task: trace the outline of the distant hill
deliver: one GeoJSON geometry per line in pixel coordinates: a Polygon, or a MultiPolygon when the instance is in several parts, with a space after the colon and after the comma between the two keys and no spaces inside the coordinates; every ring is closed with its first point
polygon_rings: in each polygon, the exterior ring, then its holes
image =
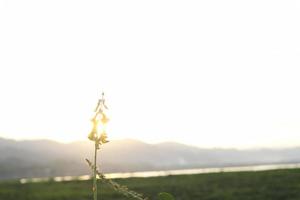
{"type": "MultiPolygon", "coordinates": [[[[102,147],[99,157],[101,161],[101,169],[105,172],[128,172],[137,171],[160,170],[205,167],[217,167],[277,163],[289,163],[300,162],[300,148],[272,149],[245,150],[227,149],[206,149],[189,146],[177,143],[173,143],[169,142],[157,144],[149,144],[134,140],[122,140],[112,141],[102,147]]],[[[70,175],[74,176],[87,174],[90,172],[83,158],[91,158],[93,151],[93,145],[88,141],[65,144],[56,142],[49,140],[38,140],[18,141],[0,138],[0,179],[5,179],[33,177],[65,176],[70,175]]]]}

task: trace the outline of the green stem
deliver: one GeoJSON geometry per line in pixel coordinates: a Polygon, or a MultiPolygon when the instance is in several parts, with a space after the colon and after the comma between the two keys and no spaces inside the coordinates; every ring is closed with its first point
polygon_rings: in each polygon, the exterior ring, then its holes
{"type": "Polygon", "coordinates": [[[97,175],[96,173],[97,169],[96,171],[97,167],[96,169],[97,161],[97,144],[95,140],[95,147],[94,158],[94,162],[93,177],[93,190],[94,200],[97,200],[97,175]]]}

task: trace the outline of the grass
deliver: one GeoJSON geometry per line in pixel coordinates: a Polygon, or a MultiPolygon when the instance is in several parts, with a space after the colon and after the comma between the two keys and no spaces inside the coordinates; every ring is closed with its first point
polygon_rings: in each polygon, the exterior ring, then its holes
{"type": "MultiPolygon", "coordinates": [[[[284,170],[278,170],[255,172],[237,172],[209,174],[187,175],[181,175],[164,177],[144,178],[136,178],[120,179],[116,181],[127,186],[135,191],[143,193],[148,196],[153,200],[157,199],[157,193],[163,191],[171,193],[175,196],[176,200],[238,200],[293,200],[300,199],[300,169],[286,169],[284,170]]],[[[21,184],[17,182],[11,181],[9,182],[0,182],[0,199],[4,200],[89,200],[93,199],[91,190],[92,186],[90,181],[51,182],[21,184]]],[[[120,200],[129,199],[112,190],[107,186],[99,183],[99,188],[98,195],[99,200],[120,200]]]]}

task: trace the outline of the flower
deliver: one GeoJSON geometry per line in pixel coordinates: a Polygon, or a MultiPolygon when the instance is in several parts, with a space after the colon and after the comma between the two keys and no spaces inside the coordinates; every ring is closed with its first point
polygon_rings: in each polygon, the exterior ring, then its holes
{"type": "Polygon", "coordinates": [[[101,115],[102,115],[101,122],[104,124],[106,124],[109,120],[105,114],[105,113],[102,112],[101,115]]]}
{"type": "Polygon", "coordinates": [[[98,129],[97,131],[98,123],[98,122],[96,118],[94,118],[91,120],[93,124],[92,130],[88,136],[88,140],[89,139],[92,141],[96,141],[98,134],[98,129]]]}
{"type": "Polygon", "coordinates": [[[98,140],[99,143],[102,144],[110,142],[107,140],[107,135],[105,131],[103,131],[98,140]]]}
{"type": "Polygon", "coordinates": [[[107,135],[105,131],[105,126],[109,120],[105,113],[104,112],[105,108],[106,110],[107,108],[105,104],[104,94],[102,94],[102,99],[99,99],[95,110],[95,114],[91,121],[92,121],[92,129],[88,136],[88,137],[91,141],[95,141],[98,149],[100,145],[108,142],[107,137],[107,135]],[[101,130],[99,131],[98,128],[99,122],[101,126],[100,127],[101,130]],[[100,136],[97,134],[99,133],[97,132],[102,132],[100,136]]]}

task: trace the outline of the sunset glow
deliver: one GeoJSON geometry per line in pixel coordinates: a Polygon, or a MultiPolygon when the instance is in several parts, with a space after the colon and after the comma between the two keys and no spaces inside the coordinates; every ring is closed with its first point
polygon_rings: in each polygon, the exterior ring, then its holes
{"type": "Polygon", "coordinates": [[[51,139],[64,142],[86,139],[91,127],[90,121],[96,101],[104,90],[109,106],[110,123],[107,129],[110,139],[132,138],[148,142],[172,141],[204,147],[235,147],[239,148],[297,146],[300,141],[300,130],[299,59],[300,51],[299,4],[280,1],[171,1],[89,1],[19,1],[0,1],[0,87],[1,94],[0,107],[0,137],[19,139],[51,139]],[[239,4],[240,10],[233,9],[232,4],[239,4]]]}

